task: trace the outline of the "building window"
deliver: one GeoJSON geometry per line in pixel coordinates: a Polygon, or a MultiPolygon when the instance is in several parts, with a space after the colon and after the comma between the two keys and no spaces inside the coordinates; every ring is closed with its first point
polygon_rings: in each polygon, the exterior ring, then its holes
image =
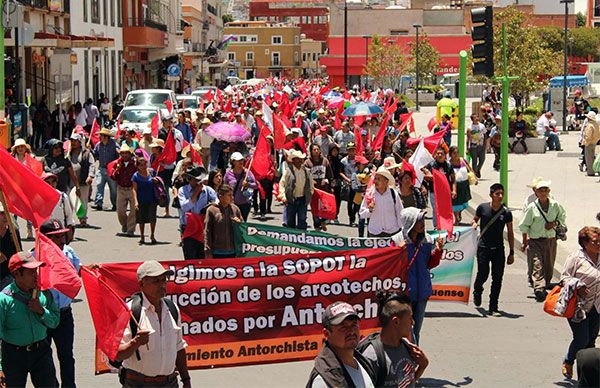
{"type": "MultiPolygon", "coordinates": [[[[594,9],[594,17],[600,17],[600,0],[595,0],[594,9]]],[[[595,28],[596,27],[599,25],[596,21],[594,24],[595,28]]]]}
{"type": "MultiPolygon", "coordinates": [[[[111,71],[111,92],[113,93],[109,94],[114,97],[117,93],[118,94],[116,86],[116,80],[119,70],[117,66],[116,57],[116,51],[112,49],[111,54],[111,62],[112,66],[111,69],[117,69],[117,74],[113,71],[111,71]]],[[[111,20],[113,20],[112,17],[111,20]]]]}
{"type": "Polygon", "coordinates": [[[105,25],[108,25],[109,18],[107,17],[109,16],[108,11],[108,1],[112,1],[110,0],[103,0],[103,20],[105,25]]]}
{"type": "Polygon", "coordinates": [[[390,30],[390,35],[394,36],[403,35],[408,35],[408,30],[390,30]]]}
{"type": "Polygon", "coordinates": [[[265,49],[265,55],[269,55],[270,51],[269,49],[265,49]]]}
{"type": "Polygon", "coordinates": [[[90,0],[83,0],[83,21],[86,22],[88,21],[88,1],[90,0]]]}
{"type": "Polygon", "coordinates": [[[228,60],[231,61],[235,61],[236,59],[236,53],[234,52],[229,52],[227,53],[228,57],[228,60]]]}
{"type": "Polygon", "coordinates": [[[307,53],[303,53],[302,56],[303,58],[303,62],[306,62],[307,58],[306,60],[307,57],[307,53]]]}
{"type": "Polygon", "coordinates": [[[296,52],[294,52],[294,65],[297,66],[299,65],[299,54],[296,50],[296,52]]]}
{"type": "Polygon", "coordinates": [[[257,41],[257,36],[255,35],[250,36],[248,38],[249,42],[254,43],[258,42],[257,41]]]}
{"type": "Polygon", "coordinates": [[[317,57],[317,54],[316,53],[312,53],[312,60],[315,61],[316,61],[317,57]]]}
{"type": "Polygon", "coordinates": [[[118,77],[117,94],[121,95],[123,88],[123,51],[119,49],[118,56],[118,77]]]}
{"type": "Polygon", "coordinates": [[[238,42],[241,43],[246,43],[247,41],[247,36],[243,35],[240,35],[238,38],[238,42]]]}
{"type": "Polygon", "coordinates": [[[297,36],[294,36],[294,44],[297,45],[299,44],[299,36],[295,35],[297,36]]]}
{"type": "Polygon", "coordinates": [[[109,0],[110,2],[110,24],[111,26],[115,26],[115,4],[114,0],[109,0]]]}
{"type": "Polygon", "coordinates": [[[122,5],[120,1],[121,0],[116,0],[118,1],[117,6],[117,26],[121,27],[122,25],[122,5]]]}
{"type": "Polygon", "coordinates": [[[272,66],[279,66],[281,65],[280,60],[280,53],[278,52],[273,52],[272,55],[272,60],[271,62],[272,66]]]}
{"type": "Polygon", "coordinates": [[[85,98],[86,98],[90,95],[89,92],[89,54],[88,50],[84,50],[84,78],[83,82],[84,84],[85,98]]]}
{"type": "Polygon", "coordinates": [[[100,6],[99,1],[101,0],[91,0],[91,22],[93,23],[100,24],[100,6]]]}
{"type": "Polygon", "coordinates": [[[272,44],[274,45],[278,45],[282,44],[282,36],[272,36],[272,44]]]}
{"type": "Polygon", "coordinates": [[[251,61],[254,60],[254,52],[246,52],[246,59],[247,61],[251,61]]]}

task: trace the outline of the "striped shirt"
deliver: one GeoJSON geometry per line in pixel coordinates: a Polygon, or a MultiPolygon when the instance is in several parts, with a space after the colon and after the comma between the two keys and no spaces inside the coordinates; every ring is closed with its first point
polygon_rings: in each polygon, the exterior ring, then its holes
{"type": "Polygon", "coordinates": [[[561,277],[561,282],[566,279],[572,278],[576,278],[582,281],[586,286],[588,292],[583,307],[584,311],[589,312],[593,305],[597,311],[600,311],[600,260],[595,264],[582,248],[578,250],[572,253],[566,260],[561,277]]]}

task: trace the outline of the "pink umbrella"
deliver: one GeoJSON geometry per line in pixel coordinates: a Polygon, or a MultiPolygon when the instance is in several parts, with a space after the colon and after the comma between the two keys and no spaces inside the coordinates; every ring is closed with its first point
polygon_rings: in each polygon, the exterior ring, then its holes
{"type": "Polygon", "coordinates": [[[240,142],[244,141],[250,137],[252,134],[243,127],[236,123],[224,122],[218,122],[211,125],[205,129],[206,134],[215,138],[215,139],[230,142],[240,142]]]}

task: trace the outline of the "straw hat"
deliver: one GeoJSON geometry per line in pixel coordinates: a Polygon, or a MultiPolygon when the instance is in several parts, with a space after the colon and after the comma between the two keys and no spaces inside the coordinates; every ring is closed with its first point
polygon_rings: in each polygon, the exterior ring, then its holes
{"type": "Polygon", "coordinates": [[[154,139],[152,143],[151,143],[149,147],[152,148],[158,147],[163,148],[164,148],[164,140],[160,139],[154,139]]]}
{"type": "Polygon", "coordinates": [[[402,165],[402,163],[396,163],[395,157],[391,156],[390,157],[386,157],[383,162],[383,166],[384,166],[388,169],[400,168],[402,165]]]}
{"type": "Polygon", "coordinates": [[[292,150],[289,155],[289,159],[292,160],[296,158],[303,159],[307,158],[306,157],[306,154],[305,154],[300,151],[296,150],[292,150]]]}
{"type": "Polygon", "coordinates": [[[588,112],[586,116],[589,120],[596,121],[597,121],[597,116],[595,112],[593,111],[589,111],[591,112],[588,112]]]}
{"type": "Polygon", "coordinates": [[[538,182],[544,180],[544,178],[540,176],[533,179],[531,183],[526,185],[527,187],[531,188],[535,188],[538,182]]]}
{"type": "Polygon", "coordinates": [[[385,166],[380,166],[376,172],[376,175],[378,175],[382,176],[388,180],[388,186],[391,188],[395,187],[395,180],[391,173],[389,171],[385,166]]]}
{"type": "Polygon", "coordinates": [[[206,118],[204,118],[201,122],[201,124],[210,124],[208,125],[212,124],[212,121],[210,119],[206,118]]]}
{"type": "Polygon", "coordinates": [[[119,150],[119,153],[123,153],[125,152],[129,153],[133,153],[133,151],[131,147],[130,147],[124,142],[121,146],[119,150]]]}
{"type": "Polygon", "coordinates": [[[549,180],[541,180],[536,183],[535,188],[536,190],[542,188],[550,188],[551,186],[551,181],[549,180]]]}
{"type": "Polygon", "coordinates": [[[185,158],[187,157],[191,149],[191,147],[198,152],[201,152],[201,148],[198,144],[194,143],[192,144],[190,144],[183,148],[181,152],[182,157],[185,158]]]}
{"type": "Polygon", "coordinates": [[[107,128],[103,128],[99,131],[99,135],[104,135],[112,137],[113,136],[113,132],[109,129],[107,128]]]}
{"type": "Polygon", "coordinates": [[[16,140],[14,144],[11,148],[11,152],[15,152],[15,149],[20,146],[24,146],[27,148],[28,152],[31,152],[31,148],[30,146],[24,139],[20,138],[16,140]]]}

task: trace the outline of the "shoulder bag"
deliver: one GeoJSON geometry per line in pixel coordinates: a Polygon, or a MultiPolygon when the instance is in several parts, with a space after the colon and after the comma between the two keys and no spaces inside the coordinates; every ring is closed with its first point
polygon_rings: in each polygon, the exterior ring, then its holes
{"type": "MultiPolygon", "coordinates": [[[[556,234],[556,238],[562,240],[560,241],[565,241],[567,240],[567,236],[566,234],[568,230],[566,226],[567,225],[563,225],[558,221],[558,217],[555,221],[557,224],[555,228],[554,229],[556,234]]],[[[546,223],[550,223],[546,217],[544,212],[538,204],[536,201],[535,204],[536,206],[540,212],[546,223]]]]}
{"type": "Polygon", "coordinates": [[[482,230],[477,240],[477,244],[478,246],[479,242],[483,236],[496,221],[500,216],[506,212],[506,208],[503,204],[502,207],[496,214],[486,225],[482,230]]]}

